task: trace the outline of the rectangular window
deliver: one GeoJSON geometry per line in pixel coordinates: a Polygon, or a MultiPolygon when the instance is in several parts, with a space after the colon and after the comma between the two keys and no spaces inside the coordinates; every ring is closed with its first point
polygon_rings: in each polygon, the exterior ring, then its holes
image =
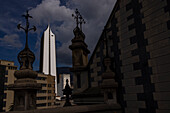
{"type": "Polygon", "coordinates": [[[37,107],[41,107],[46,106],[46,103],[41,103],[43,104],[36,104],[37,107]]]}
{"type": "Polygon", "coordinates": [[[51,93],[51,90],[48,90],[48,93],[51,93]]]}
{"type": "Polygon", "coordinates": [[[5,81],[7,84],[8,80],[8,77],[5,77],[5,81]]]}
{"type": "Polygon", "coordinates": [[[51,96],[48,96],[48,100],[51,100],[51,96]]]}
{"type": "Polygon", "coordinates": [[[6,70],[5,73],[5,75],[8,75],[8,70],[6,70]]]}
{"type": "Polygon", "coordinates": [[[41,84],[42,87],[46,87],[46,84],[41,84]]]}
{"type": "Polygon", "coordinates": [[[3,107],[6,107],[6,101],[3,101],[3,107]]]}
{"type": "Polygon", "coordinates": [[[37,97],[37,100],[46,100],[46,97],[37,97]]]}
{"type": "Polygon", "coordinates": [[[4,90],[7,90],[7,85],[4,85],[4,90]]]}
{"type": "Polygon", "coordinates": [[[37,77],[37,80],[46,80],[46,77],[37,77]]]}
{"type": "Polygon", "coordinates": [[[51,103],[48,103],[48,106],[51,106],[51,103]]]}
{"type": "Polygon", "coordinates": [[[37,93],[46,93],[46,90],[38,90],[37,93]]]}
{"type": "Polygon", "coordinates": [[[48,84],[48,87],[51,87],[51,84],[48,84]]]}
{"type": "Polygon", "coordinates": [[[4,93],[3,98],[4,99],[6,99],[6,93],[4,93]]]}

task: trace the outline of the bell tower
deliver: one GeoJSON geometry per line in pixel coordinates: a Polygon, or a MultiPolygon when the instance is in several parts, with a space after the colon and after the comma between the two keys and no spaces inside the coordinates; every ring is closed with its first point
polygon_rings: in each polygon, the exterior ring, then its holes
{"type": "Polygon", "coordinates": [[[73,44],[68,47],[72,50],[72,64],[73,64],[71,69],[69,69],[73,72],[73,76],[74,85],[73,83],[74,88],[73,91],[76,92],[80,92],[88,87],[88,76],[87,72],[85,72],[86,67],[88,63],[88,54],[91,52],[86,48],[88,47],[86,43],[84,42],[85,38],[85,34],[82,31],[82,24],[85,23],[85,22],[78,10],[76,8],[75,15],[73,14],[72,16],[75,18],[76,22],[77,25],[73,31],[75,37],[71,40],[73,44]]]}

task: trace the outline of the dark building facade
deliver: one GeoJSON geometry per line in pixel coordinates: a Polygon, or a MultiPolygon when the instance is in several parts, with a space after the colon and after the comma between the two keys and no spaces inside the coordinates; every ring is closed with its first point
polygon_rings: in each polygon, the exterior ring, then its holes
{"type": "Polygon", "coordinates": [[[5,95],[4,90],[5,76],[6,66],[0,65],[0,76],[1,80],[0,85],[0,96],[1,94],[0,99],[0,112],[6,111],[2,109],[4,108],[2,107],[6,107],[5,106],[4,104],[5,104],[3,100],[5,98],[4,95],[5,95]]]}
{"type": "Polygon", "coordinates": [[[106,46],[108,47],[109,56],[113,60],[111,68],[115,73],[115,79],[118,84],[117,93],[117,101],[121,106],[124,113],[170,113],[170,70],[170,6],[170,0],[117,0],[113,10],[106,24],[107,34],[107,38],[108,44],[106,45],[104,33],[103,31],[98,42],[87,65],[88,71],[89,83],[88,87],[91,88],[96,87],[100,87],[102,80],[102,76],[101,76],[105,69],[103,65],[103,60],[106,55],[106,46]]]}

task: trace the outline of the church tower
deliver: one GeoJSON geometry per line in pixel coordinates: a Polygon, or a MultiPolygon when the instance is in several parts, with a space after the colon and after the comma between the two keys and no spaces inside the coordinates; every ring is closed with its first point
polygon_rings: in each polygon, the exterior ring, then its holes
{"type": "Polygon", "coordinates": [[[90,52],[87,48],[87,44],[84,42],[85,38],[85,36],[83,32],[82,31],[81,24],[84,23],[85,23],[84,20],[80,14],[76,8],[75,14],[77,14],[72,16],[76,19],[77,24],[76,28],[73,31],[75,36],[72,40],[72,45],[69,46],[69,47],[72,51],[72,57],[73,67],[70,69],[73,73],[73,82],[74,90],[73,88],[74,93],[78,93],[83,91],[84,90],[88,87],[88,74],[86,70],[85,72],[86,67],[88,63],[88,55],[90,52]],[[78,26],[80,23],[80,27],[78,26]]]}

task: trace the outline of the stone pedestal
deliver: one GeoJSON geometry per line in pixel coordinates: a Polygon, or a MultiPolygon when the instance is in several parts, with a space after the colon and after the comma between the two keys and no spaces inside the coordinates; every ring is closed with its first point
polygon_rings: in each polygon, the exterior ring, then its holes
{"type": "Polygon", "coordinates": [[[115,78],[115,73],[110,70],[111,60],[109,57],[106,57],[104,60],[104,65],[106,66],[106,70],[102,75],[102,77],[103,81],[101,85],[101,89],[104,94],[104,99],[105,103],[110,104],[117,104],[116,93],[116,89],[118,86],[118,85],[115,81],[114,76],[115,78]]]}
{"type": "Polygon", "coordinates": [[[13,83],[15,84],[12,84],[8,85],[8,89],[13,90],[14,90],[14,111],[18,111],[29,110],[36,109],[36,94],[37,90],[41,88],[41,84],[39,84],[37,83],[35,78],[37,77],[37,73],[36,72],[29,69],[24,69],[26,70],[21,70],[15,71],[14,75],[15,75],[16,78],[19,78],[13,83]]]}

